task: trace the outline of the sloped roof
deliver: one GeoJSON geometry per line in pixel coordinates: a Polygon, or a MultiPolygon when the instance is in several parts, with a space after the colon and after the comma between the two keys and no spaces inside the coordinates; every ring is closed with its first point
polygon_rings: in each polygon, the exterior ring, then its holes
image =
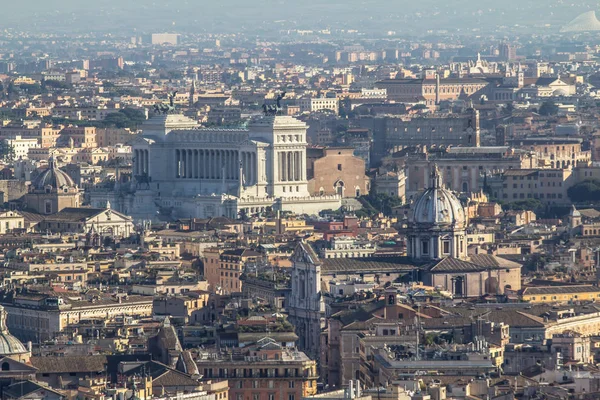
{"type": "Polygon", "coordinates": [[[307,262],[309,262],[315,265],[321,265],[322,263],[318,256],[314,250],[311,245],[302,240],[303,241],[299,241],[295,248],[294,253],[292,256],[293,260],[297,259],[301,257],[307,262]]]}
{"type": "Polygon", "coordinates": [[[36,382],[29,380],[14,383],[4,388],[3,389],[3,395],[10,398],[22,398],[28,396],[29,394],[37,392],[38,390],[42,390],[50,392],[62,397],[65,397],[65,395],[48,387],[49,386],[44,386],[36,382]]]}
{"type": "Polygon", "coordinates": [[[56,357],[52,356],[42,357],[37,356],[31,357],[30,361],[33,366],[38,369],[38,373],[57,373],[80,372],[103,372],[107,363],[107,357],[102,355],[93,355],[91,356],[74,356],[56,357]]]}
{"type": "Polygon", "coordinates": [[[194,360],[190,352],[186,350],[186,351],[181,352],[177,364],[178,371],[179,370],[183,369],[182,373],[183,372],[192,375],[200,375],[197,365],[194,360]]]}
{"type": "Polygon", "coordinates": [[[534,295],[557,294],[577,293],[596,292],[600,292],[600,287],[595,286],[591,285],[566,285],[562,286],[557,286],[535,287],[528,287],[522,290],[522,295],[534,295]]]}
{"type": "Polygon", "coordinates": [[[484,254],[479,254],[470,256],[470,261],[475,264],[486,267],[493,267],[508,268],[510,269],[515,268],[521,268],[522,265],[504,258],[492,255],[484,254]]]}
{"type": "Polygon", "coordinates": [[[322,269],[322,273],[338,273],[348,272],[355,273],[375,271],[381,272],[384,271],[409,271],[419,267],[418,263],[406,257],[366,257],[364,258],[328,258],[323,260],[322,269]]]}
{"type": "Polygon", "coordinates": [[[547,325],[543,318],[520,311],[512,310],[496,310],[485,314],[486,319],[492,322],[499,323],[503,322],[511,327],[519,328],[520,327],[543,327],[547,325]]]}
{"type": "Polygon", "coordinates": [[[482,271],[490,269],[504,268],[511,269],[521,268],[521,264],[499,257],[491,255],[482,254],[470,256],[468,260],[462,260],[451,257],[446,257],[430,268],[430,272],[473,272],[482,271]]]}
{"type": "MultiPolygon", "coordinates": [[[[55,214],[45,217],[45,220],[63,222],[84,222],[104,212],[108,211],[107,209],[99,208],[85,208],[66,208],[55,214]]],[[[116,215],[124,219],[132,219],[125,215],[113,210],[111,210],[112,215],[116,215]]]]}
{"type": "Polygon", "coordinates": [[[166,369],[163,373],[156,377],[153,377],[153,386],[157,387],[182,386],[200,386],[199,382],[194,379],[188,374],[178,371],[170,369],[166,369]]]}
{"type": "Polygon", "coordinates": [[[472,272],[481,271],[486,269],[480,265],[476,264],[463,260],[458,259],[451,257],[446,257],[436,264],[429,270],[432,272],[472,272]]]}

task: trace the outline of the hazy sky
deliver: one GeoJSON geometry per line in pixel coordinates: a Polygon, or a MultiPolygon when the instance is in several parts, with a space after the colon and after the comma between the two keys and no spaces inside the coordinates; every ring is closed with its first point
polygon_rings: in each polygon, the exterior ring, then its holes
{"type": "Polygon", "coordinates": [[[104,31],[112,29],[124,32],[135,30],[142,32],[171,31],[250,31],[267,29],[275,31],[285,27],[308,29],[339,28],[353,28],[366,31],[419,31],[460,28],[469,30],[474,28],[487,29],[503,25],[542,26],[547,24],[560,27],[582,12],[599,9],[598,1],[586,0],[571,1],[565,0],[455,0],[443,2],[439,0],[273,0],[160,0],[96,0],[92,2],[76,0],[2,0],[3,6],[0,15],[0,25],[26,30],[31,29],[42,30],[59,29],[63,31],[104,31]]]}

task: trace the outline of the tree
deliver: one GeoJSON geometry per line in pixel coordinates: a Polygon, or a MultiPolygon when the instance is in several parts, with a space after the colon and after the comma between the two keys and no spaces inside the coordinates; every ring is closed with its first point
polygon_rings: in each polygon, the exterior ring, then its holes
{"type": "Polygon", "coordinates": [[[390,215],[394,207],[400,206],[402,202],[400,198],[388,195],[384,193],[372,193],[368,195],[360,197],[359,201],[360,200],[364,208],[366,213],[373,215],[378,213],[382,213],[385,215],[390,215]]]}
{"type": "Polygon", "coordinates": [[[126,115],[120,112],[112,113],[107,114],[102,123],[107,126],[113,126],[117,128],[125,128],[130,127],[131,121],[126,115]]]}
{"type": "Polygon", "coordinates": [[[0,158],[4,161],[10,162],[14,161],[15,157],[15,150],[13,145],[9,144],[7,140],[3,140],[1,141],[0,142],[0,158]]]}
{"type": "Polygon", "coordinates": [[[538,212],[538,211],[543,209],[544,207],[540,200],[536,199],[526,199],[505,204],[503,207],[506,210],[510,210],[521,211],[525,210],[538,212]]]}
{"type": "Polygon", "coordinates": [[[546,101],[540,106],[539,110],[539,114],[545,116],[549,116],[556,115],[558,112],[559,108],[554,102],[550,101],[546,101]]]}
{"type": "Polygon", "coordinates": [[[572,202],[593,202],[600,201],[600,180],[594,179],[587,179],[583,181],[572,186],[567,190],[567,194],[572,202]]]}

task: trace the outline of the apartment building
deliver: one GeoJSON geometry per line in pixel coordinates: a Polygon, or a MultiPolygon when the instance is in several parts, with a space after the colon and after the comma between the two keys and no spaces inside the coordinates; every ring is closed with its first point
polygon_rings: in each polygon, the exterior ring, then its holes
{"type": "Polygon", "coordinates": [[[232,353],[228,354],[216,353],[204,353],[196,362],[200,373],[207,379],[226,379],[229,383],[229,398],[233,400],[300,400],[305,397],[317,394],[317,378],[316,361],[309,359],[306,354],[295,349],[285,348],[278,344],[272,338],[266,337],[259,340],[255,346],[237,349],[232,353]]]}

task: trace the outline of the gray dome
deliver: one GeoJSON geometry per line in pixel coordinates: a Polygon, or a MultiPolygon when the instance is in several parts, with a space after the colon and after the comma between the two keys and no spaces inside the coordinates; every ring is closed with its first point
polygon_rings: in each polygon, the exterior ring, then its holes
{"type": "Polygon", "coordinates": [[[413,210],[409,218],[410,222],[415,224],[431,226],[440,225],[453,225],[458,228],[465,228],[467,219],[464,209],[459,199],[450,191],[443,187],[437,166],[435,166],[432,175],[431,187],[426,190],[414,203],[413,210]]]}
{"type": "Polygon", "coordinates": [[[17,338],[10,334],[6,325],[6,320],[7,314],[4,307],[0,306],[0,356],[8,356],[12,355],[28,353],[28,351],[25,347],[17,338]]]}
{"type": "Polygon", "coordinates": [[[50,186],[54,189],[58,189],[65,186],[70,187],[74,187],[76,186],[72,178],[68,174],[57,167],[53,159],[50,158],[49,167],[44,171],[33,181],[32,186],[37,190],[45,190],[46,186],[50,186]]]}
{"type": "Polygon", "coordinates": [[[596,31],[600,31],[600,21],[597,19],[595,11],[588,11],[578,16],[570,22],[559,31],[564,32],[577,32],[596,31]]]}

